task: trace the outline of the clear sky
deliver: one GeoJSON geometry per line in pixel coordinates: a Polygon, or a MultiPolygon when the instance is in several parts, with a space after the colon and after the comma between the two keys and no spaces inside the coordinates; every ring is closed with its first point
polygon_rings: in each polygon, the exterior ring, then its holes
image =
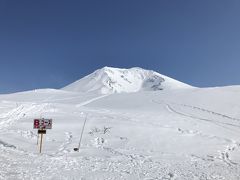
{"type": "Polygon", "coordinates": [[[240,84],[240,0],[84,0],[0,0],[0,93],[7,93],[38,88],[60,88],[104,66],[110,66],[123,68],[140,67],[153,70],[192,85],[202,87],[240,84]]]}

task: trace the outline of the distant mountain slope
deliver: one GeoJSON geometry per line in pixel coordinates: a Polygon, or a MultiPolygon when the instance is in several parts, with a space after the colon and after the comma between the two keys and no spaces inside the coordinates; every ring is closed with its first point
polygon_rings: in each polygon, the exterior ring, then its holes
{"type": "Polygon", "coordinates": [[[116,93],[120,93],[125,92],[125,93],[142,91],[153,91],[167,89],[190,88],[191,86],[178,81],[153,71],[135,67],[130,69],[124,69],[108,67],[106,67],[97,70],[91,74],[61,89],[65,90],[77,92],[94,92],[102,94],[116,93]]]}

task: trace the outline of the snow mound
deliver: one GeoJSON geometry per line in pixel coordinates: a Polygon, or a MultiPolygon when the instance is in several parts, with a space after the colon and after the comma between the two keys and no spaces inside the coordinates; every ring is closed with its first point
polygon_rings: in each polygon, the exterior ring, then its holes
{"type": "Polygon", "coordinates": [[[93,92],[102,94],[121,93],[126,93],[142,91],[154,91],[167,89],[188,88],[192,87],[188,85],[168,77],[151,70],[147,70],[137,67],[129,69],[124,69],[109,67],[105,67],[97,70],[91,74],[61,89],[68,91],[81,92],[93,92]]]}

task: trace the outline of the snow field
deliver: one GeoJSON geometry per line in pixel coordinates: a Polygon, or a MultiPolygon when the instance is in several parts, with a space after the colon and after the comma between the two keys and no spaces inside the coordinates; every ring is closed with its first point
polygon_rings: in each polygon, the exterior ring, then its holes
{"type": "Polygon", "coordinates": [[[195,88],[163,91],[102,95],[89,93],[85,94],[60,90],[39,90],[0,96],[0,179],[89,179],[133,179],[190,180],[197,179],[236,180],[240,179],[240,114],[236,110],[240,105],[239,87],[199,89],[195,88]],[[38,117],[53,118],[53,130],[48,130],[43,140],[43,154],[38,153],[36,130],[33,130],[33,119],[38,117]],[[74,152],[73,148],[78,145],[84,119],[88,115],[87,121],[83,136],[80,152],[74,152]]]}

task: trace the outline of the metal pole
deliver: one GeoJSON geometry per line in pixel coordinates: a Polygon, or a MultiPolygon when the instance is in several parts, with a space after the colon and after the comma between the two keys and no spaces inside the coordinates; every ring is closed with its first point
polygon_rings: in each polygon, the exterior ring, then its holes
{"type": "Polygon", "coordinates": [[[40,147],[40,154],[42,150],[42,144],[43,138],[43,134],[41,132],[41,136],[40,147]]]}
{"type": "Polygon", "coordinates": [[[89,115],[86,115],[83,126],[80,138],[78,148],[78,153],[81,145],[81,143],[83,134],[85,126],[87,120],[87,116],[89,115]]]}

